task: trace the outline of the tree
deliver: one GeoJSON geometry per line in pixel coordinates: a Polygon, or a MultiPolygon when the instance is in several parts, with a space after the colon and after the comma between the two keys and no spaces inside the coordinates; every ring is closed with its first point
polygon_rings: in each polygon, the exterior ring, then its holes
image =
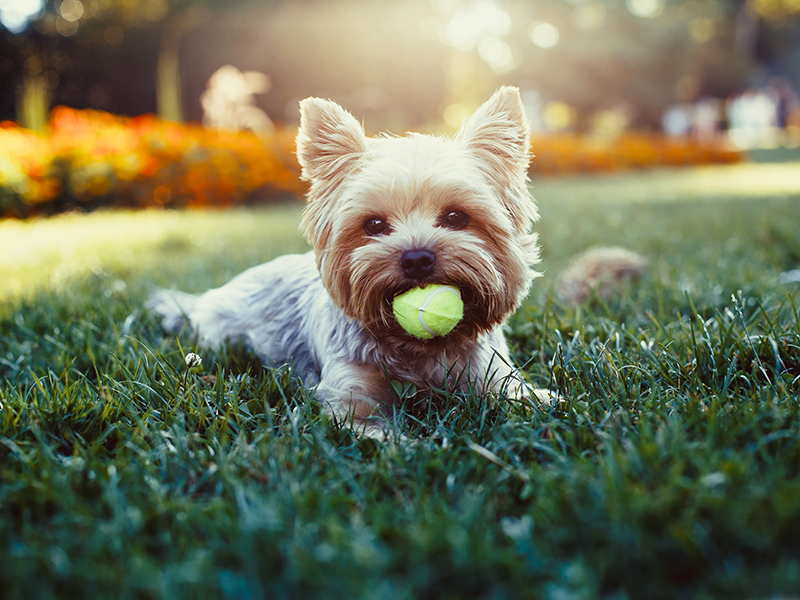
{"type": "MultiPolygon", "coordinates": [[[[46,75],[52,62],[51,58],[62,40],[82,37],[100,43],[119,43],[125,32],[133,28],[156,25],[160,28],[160,42],[156,71],[157,113],[164,119],[179,121],[183,120],[183,106],[179,55],[181,40],[185,32],[203,22],[216,10],[229,9],[237,5],[229,0],[44,0],[42,11],[32,17],[31,27],[18,33],[19,41],[16,45],[19,53],[18,59],[22,73],[22,85],[20,90],[17,111],[19,120],[26,126],[33,129],[41,129],[46,122],[49,105],[49,88],[52,83],[47,81],[46,75]]],[[[239,0],[239,5],[249,0],[239,0]]]]}

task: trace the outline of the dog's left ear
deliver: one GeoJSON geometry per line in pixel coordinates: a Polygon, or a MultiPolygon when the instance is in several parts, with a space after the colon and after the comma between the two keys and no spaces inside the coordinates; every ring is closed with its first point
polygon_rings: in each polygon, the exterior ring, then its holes
{"type": "Polygon", "coordinates": [[[506,86],[501,88],[472,115],[462,126],[456,135],[456,139],[461,141],[478,155],[482,166],[502,194],[508,210],[516,225],[521,229],[527,229],[532,219],[536,219],[536,209],[526,190],[527,175],[530,161],[530,130],[518,88],[506,86]]]}

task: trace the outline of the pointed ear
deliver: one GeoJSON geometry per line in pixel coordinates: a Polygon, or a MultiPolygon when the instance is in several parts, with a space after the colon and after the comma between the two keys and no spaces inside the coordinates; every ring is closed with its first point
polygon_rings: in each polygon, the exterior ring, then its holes
{"type": "Polygon", "coordinates": [[[353,165],[359,156],[366,148],[366,136],[362,126],[353,116],[333,101],[316,98],[309,98],[300,102],[301,121],[296,141],[298,159],[302,168],[302,178],[307,181],[330,179],[340,175],[353,165]]]}
{"type": "Polygon", "coordinates": [[[455,137],[466,143],[467,147],[481,153],[486,153],[498,160],[505,171],[510,175],[526,178],[530,160],[529,151],[529,127],[518,88],[505,86],[501,88],[472,115],[462,126],[455,137]]]}
{"type": "Polygon", "coordinates": [[[477,158],[479,167],[486,175],[498,193],[499,198],[519,232],[524,234],[529,231],[532,222],[538,219],[536,208],[527,188],[530,153],[529,127],[518,89],[513,87],[502,87],[463,124],[456,136],[477,158]]]}

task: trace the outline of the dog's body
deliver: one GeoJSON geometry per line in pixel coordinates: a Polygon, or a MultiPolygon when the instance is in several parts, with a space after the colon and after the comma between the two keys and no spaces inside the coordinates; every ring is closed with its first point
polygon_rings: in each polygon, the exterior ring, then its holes
{"type": "Polygon", "coordinates": [[[309,384],[317,384],[317,396],[331,414],[374,436],[383,433],[381,413],[396,400],[390,380],[412,383],[419,390],[447,388],[518,392],[521,385],[512,367],[501,325],[527,294],[538,252],[535,235],[528,231],[538,215],[527,191],[528,128],[517,90],[503,87],[467,121],[454,138],[422,136],[367,138],[356,120],[333,102],[310,98],[301,104],[302,121],[298,137],[298,159],[311,186],[302,225],[315,250],[309,254],[285,256],[246,271],[227,284],[198,296],[161,290],[148,303],[162,318],[165,328],[175,331],[187,320],[204,345],[215,347],[229,340],[244,340],[266,364],[292,362],[309,384]],[[450,284],[460,289],[464,302],[464,318],[450,334],[422,341],[405,332],[392,316],[392,298],[406,290],[430,283],[450,284]]]}

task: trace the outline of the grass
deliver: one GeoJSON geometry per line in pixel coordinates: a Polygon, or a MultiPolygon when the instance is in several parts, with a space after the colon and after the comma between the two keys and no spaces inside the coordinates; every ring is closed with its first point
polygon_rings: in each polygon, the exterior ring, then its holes
{"type": "Polygon", "coordinates": [[[538,183],[545,276],[534,284],[530,300],[509,322],[512,351],[532,382],[559,388],[566,402],[546,412],[480,397],[445,395],[425,413],[411,412],[397,425],[414,443],[382,444],[356,437],[323,418],[310,390],[302,389],[289,368],[265,369],[242,347],[201,353],[203,366],[188,372],[182,356],[194,348],[190,339],[167,337],[141,306],[153,284],[200,291],[276,254],[303,249],[296,206],[217,213],[103,213],[0,225],[0,404],[0,596],[11,598],[564,598],[797,598],[800,582],[800,286],[779,281],[779,273],[800,267],[800,188],[777,188],[774,170],[760,186],[756,176],[775,165],[748,165],[735,191],[727,184],[743,172],[723,168],[538,183]],[[617,297],[576,308],[560,305],[553,295],[554,280],[572,254],[594,244],[621,244],[649,257],[647,274],[617,297]]]}

